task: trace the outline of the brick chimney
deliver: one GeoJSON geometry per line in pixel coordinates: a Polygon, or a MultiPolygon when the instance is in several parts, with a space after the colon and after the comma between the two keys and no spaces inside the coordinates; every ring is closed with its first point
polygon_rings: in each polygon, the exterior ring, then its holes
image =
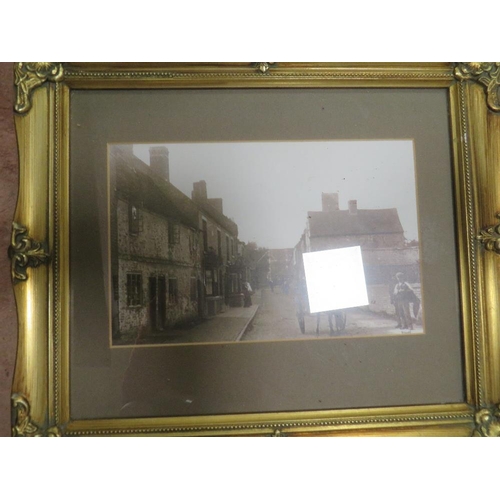
{"type": "Polygon", "coordinates": [[[322,211],[324,212],[328,212],[335,211],[339,210],[339,197],[338,193],[322,193],[322,211]]]}
{"type": "Polygon", "coordinates": [[[152,170],[153,170],[167,181],[170,181],[169,176],[169,153],[168,149],[164,146],[153,146],[149,148],[150,158],[150,166],[152,170]]]}
{"type": "Polygon", "coordinates": [[[357,200],[349,200],[348,202],[348,206],[349,214],[354,215],[356,215],[358,210],[357,207],[357,200]]]}
{"type": "Polygon", "coordinates": [[[211,198],[207,200],[213,208],[214,208],[221,213],[223,213],[223,199],[221,198],[211,198]]]}
{"type": "Polygon", "coordinates": [[[192,198],[193,201],[207,201],[207,192],[206,181],[202,180],[201,181],[195,182],[193,183],[192,198]]]}

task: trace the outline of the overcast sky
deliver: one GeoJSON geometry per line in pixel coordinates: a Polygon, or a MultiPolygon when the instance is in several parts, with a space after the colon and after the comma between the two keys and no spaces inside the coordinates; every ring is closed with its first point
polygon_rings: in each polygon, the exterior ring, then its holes
{"type": "MultiPolygon", "coordinates": [[[[207,181],[208,198],[223,198],[223,213],[237,222],[240,240],[245,242],[254,241],[260,246],[271,248],[290,248],[296,245],[305,227],[307,211],[321,211],[321,192],[339,192],[340,209],[347,209],[348,199],[358,200],[358,209],[397,208],[407,239],[418,239],[413,141],[409,140],[393,141],[252,142],[238,143],[190,143],[164,144],[169,150],[171,183],[191,198],[192,183],[201,180],[207,181]]],[[[134,153],[149,165],[149,144],[134,145],[134,153]]]]}

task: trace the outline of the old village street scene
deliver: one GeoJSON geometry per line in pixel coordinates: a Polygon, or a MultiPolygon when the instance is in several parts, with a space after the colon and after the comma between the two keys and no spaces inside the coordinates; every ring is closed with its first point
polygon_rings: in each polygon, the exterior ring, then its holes
{"type": "Polygon", "coordinates": [[[108,149],[110,225],[110,288],[111,344],[115,346],[276,341],[415,334],[423,333],[419,246],[412,146],[395,140],[389,144],[367,144],[353,150],[353,144],[180,144],[112,144],[108,149]],[[360,246],[368,299],[367,305],[314,313],[310,312],[303,254],[360,246]],[[314,159],[308,168],[300,159],[300,155],[314,159]]]}

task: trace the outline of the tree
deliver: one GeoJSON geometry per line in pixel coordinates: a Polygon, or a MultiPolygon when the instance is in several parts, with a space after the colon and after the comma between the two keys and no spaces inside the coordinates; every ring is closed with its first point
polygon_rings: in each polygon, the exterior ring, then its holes
{"type": "Polygon", "coordinates": [[[257,289],[267,283],[268,275],[270,270],[268,249],[264,247],[260,247],[254,242],[249,242],[244,246],[243,253],[244,261],[250,272],[250,280],[253,287],[257,289]]]}

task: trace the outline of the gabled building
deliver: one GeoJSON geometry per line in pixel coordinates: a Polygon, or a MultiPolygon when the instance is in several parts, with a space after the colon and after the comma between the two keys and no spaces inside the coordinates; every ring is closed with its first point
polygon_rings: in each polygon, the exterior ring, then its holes
{"type": "Polygon", "coordinates": [[[388,283],[397,272],[403,271],[409,281],[420,281],[419,274],[419,255],[417,246],[411,247],[407,246],[403,228],[396,208],[380,209],[358,209],[357,200],[349,200],[347,210],[340,210],[338,193],[322,193],[322,211],[311,211],[307,213],[307,221],[302,243],[303,251],[317,251],[354,246],[361,246],[367,284],[379,284],[388,283]]]}
{"type": "Polygon", "coordinates": [[[201,306],[201,250],[199,242],[198,215],[197,207],[181,192],[169,182],[168,167],[168,152],[166,148],[156,147],[150,149],[151,161],[149,166],[137,158],[133,153],[131,145],[110,146],[110,166],[111,186],[115,186],[111,198],[110,214],[112,255],[111,265],[113,288],[113,333],[124,336],[160,332],[172,326],[197,320],[201,306]]]}
{"type": "Polygon", "coordinates": [[[283,285],[290,284],[293,278],[293,257],[294,249],[290,248],[285,248],[281,249],[269,249],[269,270],[270,278],[275,285],[283,285]]]}
{"type": "Polygon", "coordinates": [[[320,250],[358,245],[365,249],[382,248],[391,248],[404,247],[405,243],[404,231],[396,208],[382,209],[358,209],[357,200],[349,200],[347,210],[339,210],[338,193],[322,193],[322,211],[314,211],[308,212],[306,233],[314,250],[320,250]]]}

